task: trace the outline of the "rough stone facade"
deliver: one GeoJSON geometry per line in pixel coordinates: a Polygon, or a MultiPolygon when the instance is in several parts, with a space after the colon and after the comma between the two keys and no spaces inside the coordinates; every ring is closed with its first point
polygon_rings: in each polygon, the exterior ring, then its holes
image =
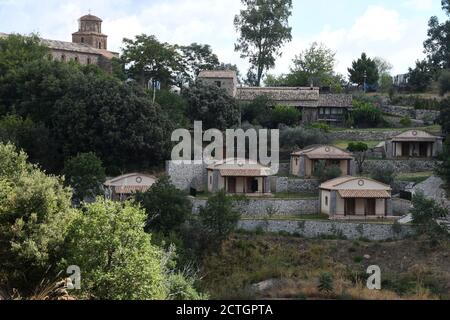
{"type": "Polygon", "coordinates": [[[330,221],[304,221],[294,220],[290,221],[278,220],[241,220],[238,227],[243,230],[252,231],[261,229],[267,232],[286,232],[290,234],[296,234],[308,238],[316,238],[326,236],[331,236],[349,239],[350,240],[367,239],[373,241],[381,241],[391,239],[400,239],[405,238],[414,234],[413,228],[408,225],[404,225],[396,226],[400,229],[394,228],[392,224],[360,223],[352,222],[330,221]]]}
{"type": "Polygon", "coordinates": [[[329,139],[332,141],[340,140],[359,141],[384,141],[400,134],[405,130],[403,129],[394,129],[390,130],[349,130],[335,131],[328,134],[329,139]]]}
{"type": "Polygon", "coordinates": [[[396,216],[403,216],[408,214],[412,206],[412,205],[411,201],[406,200],[398,198],[393,198],[392,201],[393,214],[396,216]]]}
{"type": "Polygon", "coordinates": [[[378,168],[384,169],[392,165],[397,173],[410,173],[428,171],[433,171],[438,164],[438,162],[434,160],[411,159],[403,160],[383,160],[366,160],[363,166],[363,170],[366,172],[371,172],[378,168]]]}
{"type": "Polygon", "coordinates": [[[418,184],[413,188],[413,192],[416,193],[420,192],[424,194],[428,198],[435,200],[441,206],[450,210],[450,202],[447,198],[447,194],[443,187],[445,182],[440,178],[435,176],[433,176],[428,179],[418,184]]]}
{"type": "Polygon", "coordinates": [[[320,184],[318,180],[312,179],[298,179],[286,177],[272,177],[275,181],[273,185],[274,186],[273,191],[278,193],[282,193],[286,192],[289,193],[312,192],[317,192],[320,184]]]}
{"type": "Polygon", "coordinates": [[[207,182],[206,167],[208,166],[204,163],[190,164],[184,164],[178,161],[166,161],[166,173],[170,178],[175,187],[181,190],[188,191],[192,188],[196,189],[199,192],[205,191],[207,182]]]}
{"type": "MultiPolygon", "coordinates": [[[[319,200],[311,199],[272,199],[268,198],[266,199],[250,199],[242,201],[235,201],[233,207],[244,216],[258,216],[281,215],[297,215],[318,214],[319,200]]],[[[208,200],[192,198],[193,209],[193,213],[198,213],[200,207],[205,206],[208,200]]]]}
{"type": "Polygon", "coordinates": [[[382,105],[381,109],[385,113],[393,115],[400,117],[407,117],[427,123],[432,123],[438,120],[440,115],[440,112],[436,110],[417,110],[413,107],[399,106],[386,105],[382,105]]]}

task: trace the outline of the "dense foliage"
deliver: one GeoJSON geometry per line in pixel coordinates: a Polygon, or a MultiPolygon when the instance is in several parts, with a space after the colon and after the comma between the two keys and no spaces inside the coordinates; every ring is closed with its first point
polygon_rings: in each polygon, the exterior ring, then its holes
{"type": "MultiPolygon", "coordinates": [[[[352,62],[352,67],[348,68],[349,76],[351,82],[358,85],[358,86],[362,86],[366,83],[366,86],[376,86],[378,82],[379,78],[378,68],[376,63],[372,58],[367,57],[366,53],[362,53],[360,58],[352,62]]],[[[365,88],[368,89],[368,87],[365,88]]]]}
{"type": "Polygon", "coordinates": [[[371,103],[357,100],[353,100],[353,107],[352,111],[348,114],[348,121],[350,124],[359,128],[372,128],[377,127],[383,123],[383,118],[381,110],[375,106],[371,103]]]}

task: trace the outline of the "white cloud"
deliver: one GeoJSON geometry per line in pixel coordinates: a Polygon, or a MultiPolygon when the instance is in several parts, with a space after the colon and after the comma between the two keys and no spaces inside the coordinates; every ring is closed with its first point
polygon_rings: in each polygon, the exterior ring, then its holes
{"type": "Polygon", "coordinates": [[[404,6],[412,8],[418,11],[428,11],[432,9],[433,7],[433,0],[404,0],[404,6]]]}

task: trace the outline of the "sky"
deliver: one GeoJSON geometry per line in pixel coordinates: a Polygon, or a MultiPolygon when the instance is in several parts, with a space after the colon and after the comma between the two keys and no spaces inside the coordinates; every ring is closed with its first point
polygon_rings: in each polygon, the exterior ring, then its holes
{"type": "MultiPolygon", "coordinates": [[[[233,48],[238,35],[233,26],[233,18],[242,8],[240,0],[50,0],[0,0],[0,32],[28,34],[34,32],[39,33],[41,37],[56,40],[71,41],[71,34],[78,29],[78,18],[89,12],[103,19],[103,33],[108,35],[108,50],[120,52],[123,37],[130,38],[142,33],[155,35],[160,41],[185,45],[195,42],[210,45],[218,56],[221,62],[237,64],[243,74],[248,70],[248,64],[233,48]]],[[[293,40],[282,47],[282,57],[277,59],[275,68],[270,70],[270,74],[280,74],[288,72],[293,58],[313,42],[321,42],[336,52],[336,71],[346,76],[351,62],[365,52],[372,57],[378,56],[388,60],[393,66],[392,75],[406,73],[416,60],[423,57],[423,42],[426,38],[428,19],[435,14],[442,20],[447,19],[440,7],[440,0],[306,0],[293,0],[293,13],[290,19],[293,40]]]]}

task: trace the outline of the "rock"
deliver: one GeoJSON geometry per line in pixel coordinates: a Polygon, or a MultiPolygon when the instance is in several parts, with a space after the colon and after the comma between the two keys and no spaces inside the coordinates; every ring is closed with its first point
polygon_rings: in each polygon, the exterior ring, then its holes
{"type": "Polygon", "coordinates": [[[268,280],[267,280],[254,284],[251,285],[251,289],[256,292],[262,292],[270,289],[279,284],[281,280],[277,279],[270,279],[268,280]]]}
{"type": "Polygon", "coordinates": [[[446,192],[443,188],[444,182],[441,178],[435,176],[431,176],[431,177],[421,183],[417,184],[413,189],[413,193],[417,193],[419,192],[423,193],[426,197],[434,200],[440,205],[445,208],[450,209],[450,201],[446,197],[446,192]]]}
{"type": "Polygon", "coordinates": [[[365,256],[364,254],[364,259],[368,260],[372,257],[370,255],[366,254],[365,256]]]}

